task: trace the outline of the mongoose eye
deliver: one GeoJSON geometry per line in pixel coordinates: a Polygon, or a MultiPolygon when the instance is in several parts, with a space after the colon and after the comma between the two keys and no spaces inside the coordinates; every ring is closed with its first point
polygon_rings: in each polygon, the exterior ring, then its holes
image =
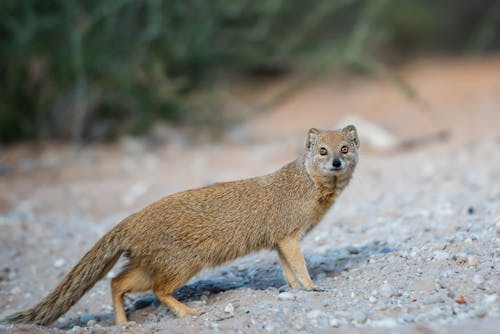
{"type": "Polygon", "coordinates": [[[342,146],[341,151],[343,154],[349,153],[348,152],[349,150],[347,146],[342,146]]]}
{"type": "Polygon", "coordinates": [[[319,149],[319,154],[323,156],[327,154],[328,153],[326,148],[322,147],[319,149]]]}

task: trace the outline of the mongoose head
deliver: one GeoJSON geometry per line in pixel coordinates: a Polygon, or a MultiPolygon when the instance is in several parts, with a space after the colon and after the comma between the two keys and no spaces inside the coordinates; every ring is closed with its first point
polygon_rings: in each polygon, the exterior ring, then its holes
{"type": "Polygon", "coordinates": [[[309,130],[305,144],[305,166],[308,173],[316,182],[324,183],[328,183],[339,178],[349,177],[352,173],[357,163],[358,159],[359,140],[356,129],[353,125],[348,125],[342,129],[334,131],[322,131],[312,128],[309,130]]]}

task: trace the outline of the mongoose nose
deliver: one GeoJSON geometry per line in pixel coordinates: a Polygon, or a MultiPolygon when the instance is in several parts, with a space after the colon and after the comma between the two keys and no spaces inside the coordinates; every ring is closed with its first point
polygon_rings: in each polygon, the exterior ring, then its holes
{"type": "Polygon", "coordinates": [[[333,167],[337,168],[341,167],[342,164],[339,158],[335,158],[332,162],[333,167]]]}

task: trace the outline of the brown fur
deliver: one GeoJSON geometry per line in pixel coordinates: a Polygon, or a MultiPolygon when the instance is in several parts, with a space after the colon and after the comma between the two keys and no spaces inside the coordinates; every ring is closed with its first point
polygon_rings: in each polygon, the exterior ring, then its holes
{"type": "Polygon", "coordinates": [[[285,279],[292,288],[314,289],[314,285],[307,271],[299,245],[300,238],[318,223],[350,180],[357,161],[358,138],[354,126],[349,126],[341,130],[329,131],[309,130],[303,155],[272,174],[245,180],[222,183],[170,195],[131,215],[102,237],[52,292],[33,308],[11,315],[2,321],[12,323],[26,323],[49,324],[63,314],[112,268],[122,253],[130,259],[128,265],[111,283],[113,301],[117,324],[127,323],[122,297],[127,293],[152,289],[161,302],[178,316],[196,315],[202,312],[187,307],[172,297],[173,291],[184,284],[204,267],[214,266],[264,248],[277,249],[282,266],[285,279]],[[334,157],[343,161],[341,170],[331,170],[334,157]],[[349,146],[349,154],[340,153],[343,145],[349,146]],[[324,155],[319,154],[319,148],[325,148],[328,153],[324,155]]]}

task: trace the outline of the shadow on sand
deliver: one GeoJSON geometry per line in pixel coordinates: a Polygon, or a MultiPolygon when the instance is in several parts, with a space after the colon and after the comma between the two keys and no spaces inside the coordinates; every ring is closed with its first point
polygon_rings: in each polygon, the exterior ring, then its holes
{"type": "MultiPolygon", "coordinates": [[[[212,295],[231,290],[242,288],[248,288],[258,290],[264,290],[270,288],[275,288],[281,291],[288,289],[281,272],[281,267],[277,262],[267,261],[244,268],[237,266],[229,266],[221,272],[214,273],[212,277],[195,281],[176,290],[174,296],[181,301],[199,300],[202,295],[212,295]]],[[[386,253],[392,251],[385,242],[376,240],[359,247],[327,248],[319,253],[305,254],[308,269],[311,276],[327,294],[330,287],[321,284],[324,278],[337,276],[353,267],[355,267],[369,259],[371,255],[378,253],[386,253]]],[[[153,294],[145,297],[138,298],[126,308],[127,314],[152,305],[157,306],[161,304],[153,294]]],[[[71,319],[57,327],[61,329],[68,329],[76,326],[85,327],[87,319],[81,317],[77,319],[71,319]]],[[[113,323],[115,313],[102,313],[91,316],[96,322],[113,323]]]]}

